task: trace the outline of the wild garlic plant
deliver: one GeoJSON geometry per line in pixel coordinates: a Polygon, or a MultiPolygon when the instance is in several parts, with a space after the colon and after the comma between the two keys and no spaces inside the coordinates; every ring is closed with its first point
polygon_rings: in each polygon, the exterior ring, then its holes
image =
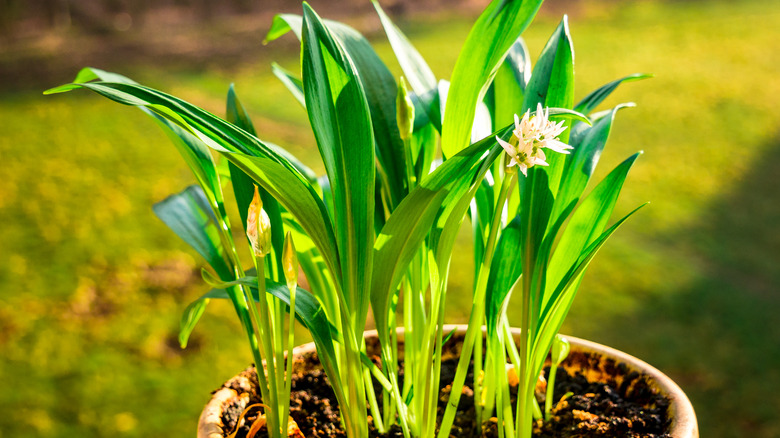
{"type": "Polygon", "coordinates": [[[292,31],[301,43],[301,72],[290,72],[275,64],[271,68],[306,111],[326,173],[320,177],[282,148],[260,139],[231,86],[225,120],[184,101],[109,72],[84,68],[73,83],[49,90],[49,94],[84,87],[119,103],[140,107],[164,128],[201,183],[156,205],[155,212],[206,259],[214,271],[203,276],[215,288],[185,309],[180,336],[183,346],[211,298],[230,298],[245,329],[256,363],[270,434],[284,434],[289,410],[291,326],[283,324],[286,308],[309,329],[339,404],[343,426],[350,437],[368,437],[368,418],[381,434],[398,423],[405,437],[449,437],[469,363],[474,363],[476,424],[497,416],[500,436],[530,437],[533,416],[544,416],[533,395],[544,361],[552,348],[556,367],[566,351],[557,335],[588,264],[602,244],[628,216],[605,228],[624,180],[637,155],[628,158],[583,198],[619,108],[589,115],[622,82],[647,77],[636,74],[608,83],[574,105],[573,48],[565,16],[533,66],[521,35],[541,7],[541,0],[494,0],[472,27],[449,81],[439,80],[412,44],[375,1],[374,6],[404,76],[397,80],[361,33],[341,23],[321,19],[305,1],[302,15],[276,15],[265,41],[270,42],[292,31]],[[467,217],[474,236],[475,281],[468,327],[444,417],[437,418],[443,346],[447,339],[444,314],[449,272],[456,234],[467,217]],[[242,267],[225,210],[220,178],[229,179],[255,257],[253,267],[242,267]],[[380,365],[370,361],[363,336],[371,309],[380,344],[380,365]],[[508,308],[521,316],[521,342],[514,343],[506,316],[508,308]],[[519,378],[517,404],[510,405],[507,367],[519,378]],[[311,290],[296,287],[297,259],[311,290]],[[214,154],[228,162],[229,176],[218,173],[214,154]],[[482,328],[487,327],[486,351],[482,345],[482,328]],[[401,348],[406,361],[398,365],[401,348]]]}

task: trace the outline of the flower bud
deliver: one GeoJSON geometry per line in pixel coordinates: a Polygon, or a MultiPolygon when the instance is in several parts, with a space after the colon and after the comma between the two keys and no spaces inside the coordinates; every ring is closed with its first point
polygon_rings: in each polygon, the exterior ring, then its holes
{"type": "Polygon", "coordinates": [[[560,364],[568,355],[570,350],[570,345],[567,339],[560,335],[556,335],[553,341],[551,352],[551,360],[556,366],[560,364]]]}
{"type": "Polygon", "coordinates": [[[397,122],[401,139],[405,141],[411,138],[414,126],[415,112],[413,102],[409,96],[405,80],[401,76],[399,83],[396,101],[397,113],[397,122]]]}
{"type": "Polygon", "coordinates": [[[291,290],[297,286],[298,272],[298,260],[291,234],[288,230],[285,239],[282,257],[282,263],[287,286],[291,290]]]}
{"type": "Polygon", "coordinates": [[[256,257],[264,257],[271,252],[272,245],[271,238],[271,226],[269,217],[262,207],[262,202],[258,188],[255,184],[255,190],[253,199],[249,206],[247,218],[247,236],[250,242],[253,252],[256,257]]]}

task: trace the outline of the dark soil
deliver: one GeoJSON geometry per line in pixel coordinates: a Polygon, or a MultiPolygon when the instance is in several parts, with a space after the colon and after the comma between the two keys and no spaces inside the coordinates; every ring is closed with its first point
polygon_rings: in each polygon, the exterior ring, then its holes
{"type": "MultiPolygon", "coordinates": [[[[534,437],[549,438],[625,437],[630,438],[670,438],[667,432],[670,422],[667,417],[668,401],[654,391],[644,376],[628,370],[625,365],[573,351],[557,372],[555,386],[556,399],[551,420],[546,422],[538,420],[534,427],[534,437]],[[561,400],[560,396],[569,392],[574,394],[561,400]]],[[[311,354],[309,364],[303,364],[292,385],[291,413],[306,438],[326,437],[331,438],[347,437],[340,425],[338,406],[325,374],[320,367],[316,354],[311,354]]],[[[498,436],[496,418],[477,427],[474,420],[473,392],[470,386],[474,376],[469,372],[450,437],[470,437],[493,438],[498,436]]],[[[452,351],[442,363],[442,386],[439,404],[439,417],[443,413],[450,391],[449,384],[453,379],[457,362],[457,351],[452,351]]],[[[226,410],[222,420],[229,432],[233,431],[247,399],[243,397],[244,402],[240,402],[226,410]]],[[[250,404],[261,402],[256,390],[256,376],[253,367],[241,373],[252,380],[253,386],[248,399],[250,404]]],[[[369,414],[369,436],[374,437],[403,437],[400,428],[396,425],[388,435],[379,435],[374,428],[369,414]]],[[[255,414],[247,416],[236,437],[245,438],[255,414]]],[[[537,387],[537,400],[544,407],[544,382],[537,387]]],[[[256,437],[266,437],[264,427],[256,437]]],[[[511,389],[513,400],[517,387],[511,389]]],[[[549,366],[543,372],[548,376],[549,366]]]]}

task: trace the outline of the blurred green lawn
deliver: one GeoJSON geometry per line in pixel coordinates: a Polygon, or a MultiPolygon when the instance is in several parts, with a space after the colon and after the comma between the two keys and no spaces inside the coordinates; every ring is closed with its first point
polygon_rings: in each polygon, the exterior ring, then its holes
{"type": "MultiPolygon", "coordinates": [[[[576,50],[577,97],[612,79],[634,72],[654,72],[656,79],[623,85],[604,106],[633,100],[639,107],[621,111],[602,163],[602,173],[638,149],[645,151],[629,177],[618,214],[648,200],[652,203],[622,228],[596,260],[581,289],[563,332],[609,344],[646,360],[674,378],[690,396],[698,413],[702,437],[780,437],[780,325],[780,231],[780,110],[780,53],[777,49],[780,7],[757,1],[581,3],[570,22],[576,50]]],[[[195,332],[190,349],[181,351],[176,341],[179,314],[186,304],[205,290],[197,274],[201,261],[152,215],[151,205],[194,181],[159,128],[139,112],[83,92],[43,98],[38,91],[0,95],[0,219],[0,379],[4,387],[0,394],[0,437],[194,436],[197,417],[211,390],[252,361],[228,306],[215,302],[195,332]]],[[[262,138],[285,146],[310,165],[321,170],[305,114],[270,73],[269,58],[243,65],[228,75],[218,70],[169,72],[151,66],[129,67],[123,73],[221,114],[227,85],[233,81],[262,138]]],[[[472,19],[440,15],[430,24],[420,16],[401,24],[440,78],[447,78],[472,19]]],[[[454,267],[449,295],[454,323],[465,320],[470,283],[470,257],[460,257],[454,267]]],[[[539,18],[524,35],[533,54],[538,54],[559,19],[549,14],[539,18]]],[[[281,42],[290,52],[279,59],[279,47],[267,50],[284,65],[295,69],[295,45],[281,42]]],[[[373,34],[378,52],[400,74],[383,37],[373,34]]],[[[62,71],[63,83],[76,74],[62,71]]]]}

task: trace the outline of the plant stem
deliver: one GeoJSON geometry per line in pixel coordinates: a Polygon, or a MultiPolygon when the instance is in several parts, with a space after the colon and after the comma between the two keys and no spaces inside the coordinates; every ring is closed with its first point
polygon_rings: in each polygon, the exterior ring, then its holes
{"type": "MultiPolygon", "coordinates": [[[[285,400],[289,400],[291,391],[293,360],[293,354],[295,334],[294,332],[295,322],[295,306],[297,285],[290,288],[290,307],[288,327],[287,355],[286,368],[286,380],[283,394],[285,400]]],[[[282,403],[283,407],[283,412],[281,420],[283,424],[287,424],[287,419],[289,415],[290,405],[289,401],[286,403],[282,403]]]]}
{"type": "MultiPolygon", "coordinates": [[[[278,408],[279,404],[277,383],[274,363],[273,348],[269,323],[272,316],[269,312],[265,289],[264,258],[260,256],[254,258],[258,281],[258,296],[257,305],[250,305],[249,307],[251,316],[260,333],[259,343],[264,353],[266,367],[268,370],[268,377],[270,399],[266,404],[272,409],[277,410],[274,415],[266,415],[266,420],[270,423],[268,428],[270,436],[282,436],[281,425],[275,423],[282,420],[277,418],[279,414],[278,408]],[[264,317],[260,318],[258,311],[258,305],[264,317]]],[[[262,361],[256,364],[256,368],[258,376],[262,373],[266,374],[262,361]]]]}
{"type": "Polygon", "coordinates": [[[545,402],[544,418],[546,422],[549,420],[552,407],[552,403],[554,395],[554,388],[556,376],[557,368],[557,364],[553,361],[550,368],[550,373],[547,379],[547,388],[545,402]]]}
{"type": "MultiPolygon", "coordinates": [[[[468,366],[471,361],[472,352],[477,338],[477,334],[481,334],[481,323],[484,317],[485,295],[489,269],[494,252],[499,228],[500,228],[502,211],[510,190],[516,179],[516,174],[506,176],[503,180],[501,188],[494,211],[483,260],[481,264],[475,289],[468,326],[451,391],[440,429],[437,438],[447,438],[453,423],[464,384],[468,366]]],[[[482,342],[481,335],[478,342],[482,342]]]]}

